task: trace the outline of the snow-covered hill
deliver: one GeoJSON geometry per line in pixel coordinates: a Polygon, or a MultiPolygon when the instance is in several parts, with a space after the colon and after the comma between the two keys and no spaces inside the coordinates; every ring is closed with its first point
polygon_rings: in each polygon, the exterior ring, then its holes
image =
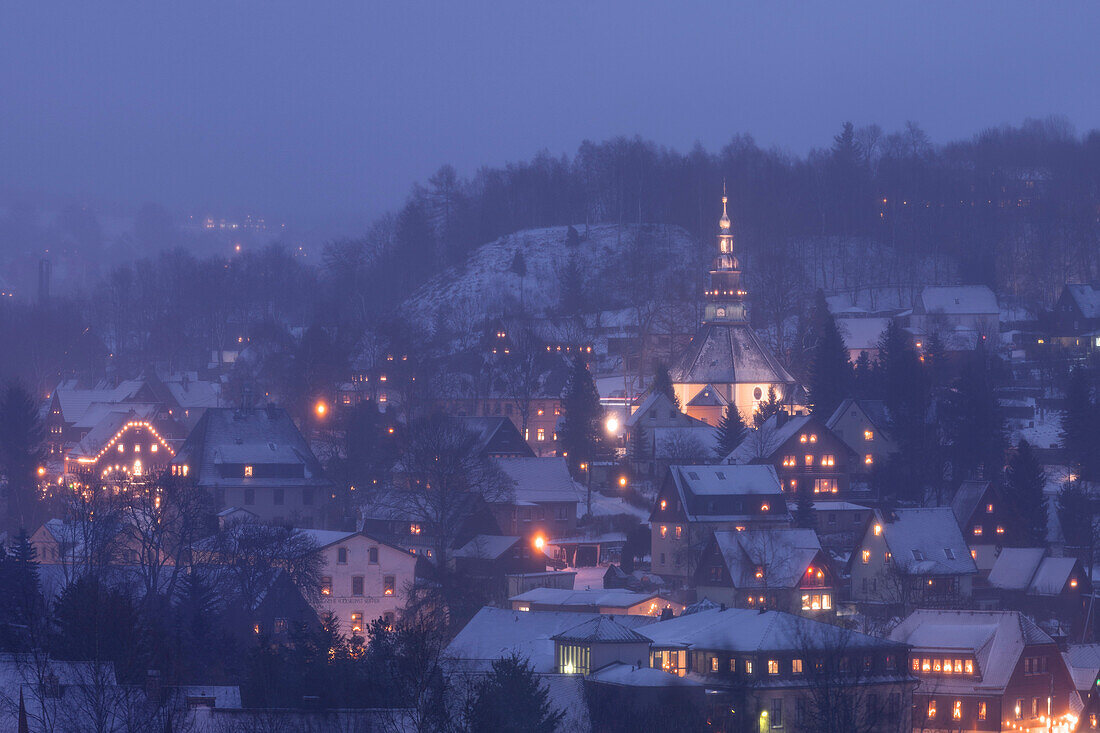
{"type": "Polygon", "coordinates": [[[677,227],[599,225],[590,227],[586,239],[584,225],[577,225],[581,242],[572,248],[566,244],[568,226],[520,231],[481,246],[472,253],[463,267],[448,269],[414,292],[402,305],[407,315],[431,331],[441,324],[452,326],[470,325],[490,316],[515,315],[521,304],[532,315],[542,315],[553,309],[560,301],[560,274],[574,256],[591,292],[600,300],[601,308],[626,305],[630,281],[622,276],[624,259],[638,253],[637,240],[660,269],[659,280],[664,283],[684,284],[690,292],[700,275],[693,242],[685,231],[677,227]],[[517,251],[522,252],[527,274],[522,278],[511,270],[517,251]]]}

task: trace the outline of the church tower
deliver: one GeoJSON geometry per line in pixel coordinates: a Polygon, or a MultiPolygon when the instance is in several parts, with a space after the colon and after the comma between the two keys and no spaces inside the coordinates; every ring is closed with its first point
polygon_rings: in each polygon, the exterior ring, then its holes
{"type": "Polygon", "coordinates": [[[709,286],[705,294],[706,300],[703,323],[747,323],[747,316],[744,299],[746,295],[740,284],[741,272],[739,263],[733,252],[734,244],[730,218],[727,209],[728,199],[724,182],[723,185],[722,205],[723,211],[719,223],[718,245],[719,253],[713,261],[709,274],[709,286]]]}

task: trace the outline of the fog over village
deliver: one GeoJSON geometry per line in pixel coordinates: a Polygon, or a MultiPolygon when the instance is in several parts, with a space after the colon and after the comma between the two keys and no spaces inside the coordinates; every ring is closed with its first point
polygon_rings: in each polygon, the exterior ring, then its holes
{"type": "Polygon", "coordinates": [[[0,733],[637,733],[939,733],[1100,731],[1100,71],[1100,7],[1087,3],[764,4],[534,3],[81,5],[0,3],[0,733]]]}

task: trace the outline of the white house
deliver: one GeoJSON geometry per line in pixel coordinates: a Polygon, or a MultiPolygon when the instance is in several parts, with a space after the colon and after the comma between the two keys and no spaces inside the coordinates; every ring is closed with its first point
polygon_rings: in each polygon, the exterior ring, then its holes
{"type": "Polygon", "coordinates": [[[341,632],[364,633],[371,622],[379,617],[391,624],[405,605],[408,590],[414,581],[416,557],[408,551],[380,541],[360,532],[305,530],[319,545],[323,559],[321,597],[314,603],[318,614],[332,612],[339,621],[341,632]]]}

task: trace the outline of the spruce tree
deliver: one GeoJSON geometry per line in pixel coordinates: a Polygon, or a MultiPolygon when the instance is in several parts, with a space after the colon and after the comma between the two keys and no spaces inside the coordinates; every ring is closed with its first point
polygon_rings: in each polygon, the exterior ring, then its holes
{"type": "Polygon", "coordinates": [[[810,359],[808,392],[813,414],[826,419],[849,394],[851,389],[852,371],[845,344],[827,304],[823,291],[818,289],[810,321],[809,340],[810,359]]]}
{"type": "Polygon", "coordinates": [[[563,419],[559,440],[562,448],[566,453],[569,464],[576,472],[583,461],[589,463],[595,457],[600,438],[600,420],[602,413],[598,393],[591,375],[583,358],[578,354],[573,361],[569,381],[562,399],[563,419]]]}
{"type": "MultiPolygon", "coordinates": [[[[1056,504],[1061,527],[1068,550],[1072,548],[1078,550],[1090,548],[1094,542],[1093,521],[1097,506],[1082,481],[1066,481],[1058,495],[1056,504]]],[[[1083,556],[1090,557],[1091,551],[1083,556]]]]}
{"type": "Polygon", "coordinates": [[[577,231],[574,226],[570,225],[567,230],[565,244],[570,247],[575,247],[579,245],[580,241],[579,233],[577,231]]]}
{"type": "Polygon", "coordinates": [[[865,350],[860,352],[853,369],[853,392],[857,399],[876,399],[878,395],[875,383],[875,377],[872,363],[868,352],[865,350]]]}
{"type": "Polygon", "coordinates": [[[674,389],[668,368],[662,364],[658,364],[655,371],[654,378],[650,386],[650,392],[654,394],[664,394],[680,409],[681,405],[674,389]]]}
{"type": "Polygon", "coordinates": [[[982,347],[973,353],[947,396],[944,405],[943,425],[949,445],[956,481],[979,476],[979,469],[983,478],[996,480],[1003,470],[1006,439],[1005,421],[994,391],[992,361],[986,355],[982,347]]]}
{"type": "Polygon", "coordinates": [[[564,716],[563,712],[554,709],[551,704],[548,690],[526,660],[514,654],[493,662],[491,671],[476,686],[473,696],[467,703],[464,711],[466,728],[471,733],[554,733],[564,716]]]}
{"type": "Polygon", "coordinates": [[[738,408],[733,404],[728,404],[723,415],[716,428],[716,440],[715,451],[718,461],[722,460],[740,446],[748,434],[748,428],[744,421],[738,408]]]}
{"type": "Polygon", "coordinates": [[[753,414],[754,423],[754,427],[758,429],[770,418],[778,413],[782,409],[782,404],[777,395],[774,386],[769,386],[766,400],[760,404],[758,410],[753,414]]]}
{"type": "Polygon", "coordinates": [[[19,384],[11,383],[6,387],[0,400],[0,466],[7,480],[7,523],[12,532],[20,527],[37,526],[38,521],[37,470],[45,458],[44,442],[45,430],[39,415],[37,403],[29,392],[19,384]]]}
{"type": "Polygon", "coordinates": [[[794,521],[796,528],[813,529],[816,527],[816,521],[813,497],[808,481],[803,480],[798,487],[796,493],[796,506],[794,514],[794,521]]]}
{"type": "Polygon", "coordinates": [[[1006,496],[1017,518],[1018,534],[1016,538],[1009,538],[1016,544],[1024,546],[1045,546],[1047,533],[1047,500],[1044,494],[1046,474],[1027,440],[1021,439],[1009,462],[1005,477],[1006,496]]]}
{"type": "Polygon", "coordinates": [[[910,342],[908,335],[896,321],[891,321],[879,343],[879,356],[875,371],[878,384],[890,421],[890,431],[898,446],[896,465],[898,482],[895,488],[899,499],[922,500],[925,486],[935,482],[939,470],[933,457],[932,435],[927,421],[931,400],[927,383],[919,359],[910,342]]]}
{"type": "Polygon", "coordinates": [[[646,431],[643,425],[639,422],[630,429],[630,439],[628,447],[630,460],[635,463],[640,463],[645,461],[649,456],[649,451],[646,431]]]}
{"type": "Polygon", "coordinates": [[[1085,480],[1095,480],[1100,477],[1100,473],[1097,469],[1100,464],[1100,451],[1097,447],[1100,443],[1100,420],[1097,406],[1093,400],[1087,372],[1079,367],[1072,372],[1066,392],[1066,409],[1063,414],[1061,438],[1062,446],[1071,469],[1085,480]]]}

